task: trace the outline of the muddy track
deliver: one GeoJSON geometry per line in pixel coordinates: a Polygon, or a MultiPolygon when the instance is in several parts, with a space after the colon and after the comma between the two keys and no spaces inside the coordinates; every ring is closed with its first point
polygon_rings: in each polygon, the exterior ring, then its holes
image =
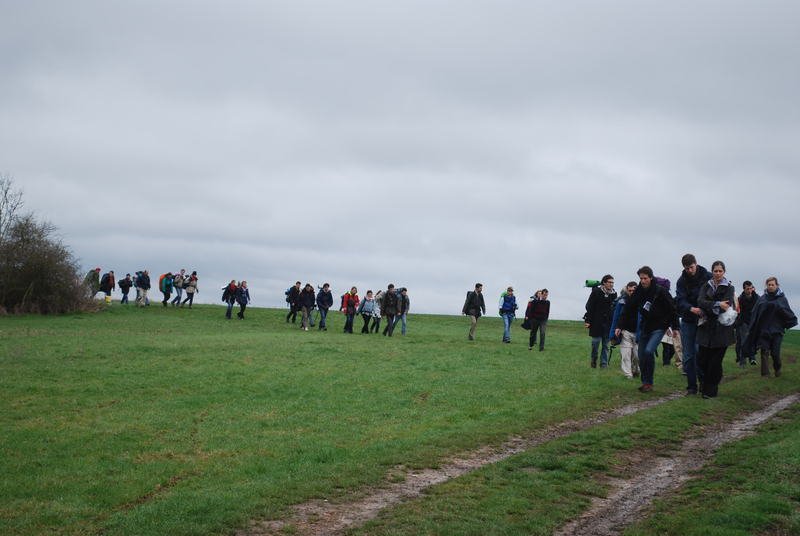
{"type": "Polygon", "coordinates": [[[620,534],[625,527],[638,519],[655,498],[678,488],[691,477],[692,473],[707,463],[721,446],[753,434],[758,426],[764,423],[781,411],[800,401],[800,395],[794,394],[780,399],[763,409],[746,415],[732,423],[708,427],[701,436],[685,441],[671,458],[651,458],[641,461],[642,465],[648,468],[645,473],[629,480],[619,480],[612,482],[612,491],[606,498],[594,500],[590,509],[579,518],[556,532],[556,536],[570,536],[581,535],[604,536],[620,534]]]}
{"type": "Polygon", "coordinates": [[[401,467],[391,472],[394,480],[399,476],[404,478],[403,482],[387,483],[380,488],[363,491],[358,498],[350,500],[346,498],[333,504],[321,499],[293,506],[293,514],[286,519],[266,521],[253,521],[247,528],[236,532],[236,536],[260,536],[285,533],[283,529],[290,529],[292,534],[317,536],[335,534],[364,523],[376,517],[382,510],[419,496],[428,488],[460,476],[487,465],[498,462],[546,442],[651,408],[683,396],[681,391],[667,396],[628,405],[577,421],[566,421],[524,437],[514,437],[497,447],[484,447],[468,453],[461,457],[445,460],[439,468],[410,472],[401,467]]]}

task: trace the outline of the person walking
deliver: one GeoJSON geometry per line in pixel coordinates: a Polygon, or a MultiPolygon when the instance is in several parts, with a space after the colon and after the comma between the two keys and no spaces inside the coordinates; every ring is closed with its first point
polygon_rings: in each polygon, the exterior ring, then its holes
{"type": "Polygon", "coordinates": [[[312,312],[315,306],[316,298],[313,287],[309,282],[303,288],[298,298],[298,302],[301,313],[301,330],[308,331],[312,312]]]}
{"type": "Polygon", "coordinates": [[[162,306],[167,307],[173,287],[173,274],[170,272],[165,273],[159,279],[159,288],[165,298],[162,301],[162,306]]]}
{"type": "Polygon", "coordinates": [[[775,377],[780,377],[782,365],[781,356],[781,346],[785,331],[797,325],[797,317],[790,307],[784,292],[780,289],[777,277],[771,276],[765,282],[766,287],[763,294],[758,300],[753,310],[749,334],[745,346],[746,355],[755,355],[756,348],[760,348],[761,376],[770,376],[769,357],[771,357],[775,377]]]}
{"type": "Polygon", "coordinates": [[[729,309],[735,308],[735,290],[725,277],[726,268],[724,263],[718,260],[713,263],[711,271],[712,277],[700,290],[698,297],[698,307],[703,311],[705,320],[698,325],[697,336],[698,349],[697,358],[697,364],[701,374],[700,391],[704,399],[717,397],[718,387],[723,375],[722,361],[728,346],[734,343],[734,330],[733,323],[726,325],[720,322],[720,315],[729,309]]]}
{"type": "Polygon", "coordinates": [[[389,283],[383,297],[382,309],[382,313],[386,318],[387,324],[382,332],[384,336],[388,335],[390,338],[393,334],[395,317],[397,315],[399,307],[398,300],[398,296],[395,290],[394,284],[389,283]]]}
{"type": "Polygon", "coordinates": [[[635,292],[637,285],[636,281],[629,281],[616,301],[613,320],[609,337],[613,339],[612,344],[618,344],[620,348],[620,368],[628,380],[639,376],[639,366],[637,337],[638,321],[638,315],[629,314],[625,318],[625,325],[620,322],[621,314],[627,302],[635,292]]]}
{"type": "Polygon", "coordinates": [[[151,287],[151,282],[148,270],[144,270],[139,273],[136,282],[137,294],[136,305],[140,307],[144,307],[149,305],[149,300],[147,294],[151,287]]]}
{"type": "Polygon", "coordinates": [[[349,292],[343,295],[341,310],[346,316],[346,320],[344,328],[344,333],[353,334],[353,325],[354,319],[359,303],[359,298],[357,294],[357,287],[353,286],[349,292]]]}
{"type": "Polygon", "coordinates": [[[325,283],[319,290],[316,297],[316,304],[320,314],[320,319],[318,325],[318,330],[327,331],[327,317],[329,310],[333,304],[333,298],[329,283],[325,283]]]}
{"type": "Polygon", "coordinates": [[[539,351],[544,351],[546,327],[549,318],[550,306],[550,301],[548,300],[549,292],[546,288],[536,292],[533,298],[528,304],[525,315],[525,319],[530,323],[529,350],[532,350],[536,345],[538,334],[539,340],[539,351]]]}
{"type": "Polygon", "coordinates": [[[250,302],[250,295],[249,290],[247,285],[247,281],[243,280],[236,289],[236,293],[235,298],[240,307],[240,311],[237,313],[237,317],[241,320],[243,320],[246,307],[250,302]]]}
{"type": "Polygon", "coordinates": [[[640,279],[639,284],[627,301],[619,319],[619,324],[614,333],[618,339],[621,334],[621,326],[630,326],[630,319],[635,316],[639,317],[638,328],[640,334],[638,348],[639,365],[641,372],[641,385],[638,389],[642,392],[648,392],[653,391],[655,363],[655,354],[664,334],[669,327],[678,328],[678,320],[674,301],[666,289],[655,283],[655,279],[652,269],[648,266],[643,266],[636,272],[640,279]]]}
{"type": "Polygon", "coordinates": [[[192,307],[194,295],[199,292],[197,272],[193,271],[190,276],[184,280],[184,287],[186,294],[186,298],[180,303],[182,308],[188,301],[190,309],[192,307]]]}
{"type": "Polygon", "coordinates": [[[129,292],[133,284],[130,273],[127,273],[125,277],[118,282],[118,286],[122,294],[121,304],[129,304],[129,292]]]}
{"type": "Polygon", "coordinates": [[[591,345],[590,364],[592,368],[597,368],[598,354],[599,349],[600,367],[605,369],[608,365],[608,351],[609,333],[612,317],[613,305],[617,297],[614,287],[614,277],[607,273],[601,280],[600,284],[593,287],[585,306],[584,325],[588,328],[591,339],[591,345]]]}
{"type": "Polygon", "coordinates": [[[407,316],[410,309],[410,300],[408,296],[406,287],[401,287],[398,297],[398,313],[394,321],[395,325],[399,322],[401,325],[401,335],[405,335],[407,327],[407,316]]]}
{"type": "Polygon", "coordinates": [[[289,312],[286,317],[286,321],[288,324],[291,318],[291,323],[296,323],[297,312],[300,310],[299,299],[302,283],[297,280],[295,284],[287,290],[286,301],[289,305],[289,312]]]}
{"type": "Polygon", "coordinates": [[[735,327],[737,364],[744,369],[748,362],[752,365],[756,365],[755,354],[747,354],[744,350],[744,344],[748,337],[749,333],[753,310],[760,296],[755,291],[754,286],[750,280],[743,282],[743,291],[739,296],[737,302],[737,307],[738,315],[735,327]]]}
{"type": "Polygon", "coordinates": [[[505,292],[501,294],[499,302],[499,312],[504,324],[504,329],[502,343],[511,343],[511,326],[515,317],[515,313],[518,307],[513,289],[510,285],[505,292]]]}
{"type": "Polygon", "coordinates": [[[375,302],[372,290],[368,290],[365,295],[365,298],[359,303],[358,312],[362,317],[363,321],[363,326],[361,330],[361,334],[370,333],[369,328],[369,323],[375,308],[375,302]]]}
{"type": "Polygon", "coordinates": [[[173,285],[175,292],[175,297],[170,303],[175,307],[180,305],[184,288],[184,284],[188,279],[185,269],[181,269],[180,272],[175,275],[173,279],[173,285]]]}
{"type": "Polygon", "coordinates": [[[468,340],[474,340],[478,319],[486,313],[485,301],[482,293],[483,285],[480,283],[476,283],[473,291],[467,291],[465,301],[462,309],[462,313],[470,318],[470,328],[468,332],[468,340]]]}
{"type": "Polygon", "coordinates": [[[103,275],[100,281],[100,285],[99,290],[105,294],[105,299],[106,303],[111,303],[111,294],[116,284],[115,275],[113,270],[111,270],[103,275]]]}
{"type": "Polygon", "coordinates": [[[229,284],[224,287],[223,288],[222,300],[227,306],[225,317],[230,320],[231,318],[233,306],[234,306],[236,302],[236,298],[237,290],[238,286],[235,279],[232,279],[229,284]]]}
{"type": "Polygon", "coordinates": [[[694,255],[687,253],[681,259],[683,270],[676,284],[676,304],[678,313],[680,317],[680,334],[683,350],[683,370],[687,378],[687,394],[696,394],[698,390],[698,368],[696,363],[698,322],[703,318],[703,312],[698,306],[698,298],[700,290],[712,276],[703,266],[698,265],[694,255]]]}
{"type": "Polygon", "coordinates": [[[380,331],[381,317],[381,311],[383,300],[384,294],[382,290],[380,290],[375,294],[374,303],[374,308],[372,314],[372,323],[370,327],[370,333],[376,333],[376,334],[380,331]]]}

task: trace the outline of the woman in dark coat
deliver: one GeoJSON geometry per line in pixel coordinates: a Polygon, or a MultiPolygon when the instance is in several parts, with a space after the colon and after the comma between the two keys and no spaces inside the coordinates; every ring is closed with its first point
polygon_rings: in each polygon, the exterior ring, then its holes
{"type": "Polygon", "coordinates": [[[701,391],[703,398],[713,398],[717,396],[719,384],[723,374],[722,363],[727,347],[734,343],[734,325],[725,326],[719,322],[719,315],[731,307],[735,307],[735,290],[725,277],[725,264],[721,261],[715,261],[712,265],[712,278],[701,288],[698,298],[698,307],[703,311],[705,320],[699,325],[697,333],[697,341],[699,348],[697,355],[697,363],[701,373],[702,380],[701,391]]]}
{"type": "Polygon", "coordinates": [[[758,300],[753,310],[750,325],[750,331],[744,346],[746,355],[754,355],[757,345],[761,350],[761,376],[769,376],[769,357],[771,354],[775,376],[781,376],[781,362],[780,351],[783,337],[786,330],[797,325],[797,317],[790,307],[786,297],[780,288],[776,277],[769,277],[766,281],[766,288],[763,294],[758,300]]]}

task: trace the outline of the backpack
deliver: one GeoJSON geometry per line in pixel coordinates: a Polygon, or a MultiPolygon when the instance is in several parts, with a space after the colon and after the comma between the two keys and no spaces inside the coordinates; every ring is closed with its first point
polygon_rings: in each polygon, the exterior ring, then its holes
{"type": "Polygon", "coordinates": [[[100,284],[100,288],[104,289],[108,288],[109,280],[110,277],[108,273],[107,273],[102,276],[100,284]]]}
{"type": "Polygon", "coordinates": [[[290,287],[286,289],[285,294],[286,297],[285,300],[287,303],[291,303],[291,301],[290,292],[292,287],[290,287]]]}
{"type": "Polygon", "coordinates": [[[659,286],[660,286],[669,292],[670,290],[671,284],[669,279],[661,277],[655,276],[654,279],[655,283],[659,286]]]}

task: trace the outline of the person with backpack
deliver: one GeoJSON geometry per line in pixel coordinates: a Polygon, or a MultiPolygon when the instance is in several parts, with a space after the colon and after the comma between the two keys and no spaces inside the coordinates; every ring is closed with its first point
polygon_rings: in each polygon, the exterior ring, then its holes
{"type": "Polygon", "coordinates": [[[591,341],[590,366],[596,368],[599,354],[601,368],[608,368],[608,354],[609,332],[612,318],[613,306],[617,296],[614,286],[614,279],[612,275],[606,273],[601,280],[600,284],[593,286],[585,307],[584,324],[589,330],[591,341]]]}
{"type": "Polygon", "coordinates": [[[133,282],[131,278],[131,274],[127,273],[124,279],[123,279],[118,282],[118,286],[122,294],[121,304],[128,304],[129,302],[128,296],[130,289],[133,285],[133,282]]]}
{"type": "Polygon", "coordinates": [[[499,302],[499,312],[504,324],[503,343],[511,343],[511,326],[515,317],[515,312],[518,307],[513,289],[510,285],[505,292],[501,294],[499,302]]]}
{"type": "Polygon", "coordinates": [[[240,310],[237,314],[237,316],[240,320],[244,320],[244,313],[247,306],[250,302],[250,297],[249,290],[247,285],[247,281],[243,280],[237,287],[235,293],[235,301],[240,305],[240,310]]]}
{"type": "Polygon", "coordinates": [[[333,298],[329,283],[325,283],[316,295],[316,304],[320,314],[320,319],[318,325],[318,330],[327,331],[327,317],[329,310],[333,304],[333,298]]]}
{"type": "Polygon", "coordinates": [[[223,292],[222,296],[222,300],[227,306],[225,317],[230,320],[232,312],[233,307],[236,302],[236,297],[238,286],[235,279],[232,279],[229,284],[222,288],[223,292]]]}
{"type": "Polygon", "coordinates": [[[368,290],[365,295],[365,298],[360,302],[357,313],[362,316],[363,322],[363,326],[361,332],[362,334],[366,334],[370,333],[369,326],[370,321],[375,308],[375,301],[372,290],[368,290]]]}
{"type": "Polygon", "coordinates": [[[462,313],[470,318],[470,328],[468,332],[468,340],[474,341],[478,319],[486,313],[486,309],[484,299],[482,292],[483,285],[480,283],[476,283],[473,291],[467,291],[466,298],[462,309],[462,313]]]}
{"type": "Polygon", "coordinates": [[[316,297],[312,285],[307,283],[301,292],[298,298],[298,303],[301,313],[301,330],[308,331],[310,321],[312,312],[315,306],[316,297]]]}
{"type": "Polygon", "coordinates": [[[292,323],[296,323],[296,319],[297,313],[300,309],[299,302],[299,298],[301,290],[301,282],[297,281],[293,286],[288,288],[285,293],[286,297],[286,301],[289,306],[289,312],[286,317],[286,322],[289,323],[290,319],[292,323]]]}
{"type": "Polygon", "coordinates": [[[140,307],[149,306],[149,300],[147,294],[151,287],[151,282],[148,270],[142,270],[139,274],[136,280],[137,296],[136,301],[136,305],[140,307]]]}
{"type": "Polygon", "coordinates": [[[107,303],[110,303],[110,297],[113,290],[116,284],[115,278],[113,269],[103,275],[100,282],[99,290],[105,294],[107,303]]]}
{"type": "Polygon", "coordinates": [[[393,334],[395,318],[399,310],[398,298],[394,284],[390,283],[384,293],[382,307],[382,313],[386,318],[387,324],[382,333],[385,336],[391,337],[393,334]]]}
{"type": "Polygon", "coordinates": [[[771,357],[775,377],[780,377],[782,365],[780,352],[785,331],[797,325],[797,317],[790,307],[788,300],[780,287],[776,277],[772,276],[765,281],[766,287],[763,294],[758,300],[752,312],[750,330],[744,346],[744,352],[748,355],[755,355],[756,349],[760,348],[761,376],[770,376],[769,357],[771,357]]]}
{"type": "Polygon", "coordinates": [[[398,313],[395,319],[394,324],[401,323],[401,335],[405,335],[407,327],[407,315],[410,309],[410,300],[408,296],[406,287],[401,287],[397,295],[398,305],[398,313]]]}
{"type": "Polygon", "coordinates": [[[173,286],[176,294],[175,298],[171,302],[171,304],[176,307],[181,303],[184,286],[184,282],[188,280],[185,269],[181,269],[179,273],[174,276],[173,281],[173,286]]]}
{"type": "Polygon", "coordinates": [[[346,316],[346,321],[344,327],[344,333],[353,334],[353,325],[354,319],[359,303],[359,298],[357,294],[357,289],[354,285],[350,291],[342,296],[341,309],[346,316]]]}
{"type": "Polygon", "coordinates": [[[97,267],[87,273],[84,279],[84,285],[88,290],[90,299],[94,297],[100,289],[100,275],[101,268],[97,267]]]}
{"type": "Polygon", "coordinates": [[[643,266],[636,272],[641,280],[632,295],[628,298],[619,318],[619,323],[614,334],[618,339],[622,331],[621,326],[629,325],[632,317],[638,317],[638,330],[640,334],[638,348],[639,365],[641,372],[641,381],[640,392],[648,392],[653,391],[655,363],[655,354],[663,336],[668,328],[678,329],[678,319],[674,301],[667,290],[661,285],[657,284],[652,269],[648,266],[643,266]]]}
{"type": "Polygon", "coordinates": [[[374,307],[372,313],[372,322],[369,329],[369,333],[376,333],[376,334],[380,331],[381,317],[381,310],[383,299],[384,294],[382,290],[379,290],[375,295],[374,303],[374,307]]]}
{"type": "Polygon", "coordinates": [[[167,273],[160,276],[159,281],[159,287],[164,297],[162,304],[166,308],[173,288],[173,275],[171,272],[167,272],[167,273]]]}
{"type": "Polygon", "coordinates": [[[190,309],[192,307],[194,295],[199,292],[197,272],[193,271],[190,276],[184,279],[183,285],[186,292],[186,298],[180,303],[182,308],[188,301],[190,309]]]}

